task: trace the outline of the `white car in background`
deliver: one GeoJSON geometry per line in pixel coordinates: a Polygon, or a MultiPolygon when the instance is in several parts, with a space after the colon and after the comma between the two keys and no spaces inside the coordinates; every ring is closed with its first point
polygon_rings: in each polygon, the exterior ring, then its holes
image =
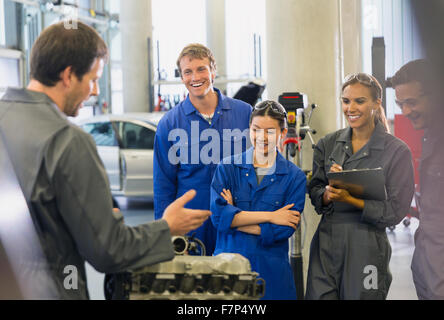
{"type": "Polygon", "coordinates": [[[139,197],[153,197],[153,155],[154,141],[157,124],[166,112],[156,112],[152,113],[128,113],[120,115],[115,115],[109,114],[96,116],[75,122],[79,126],[93,137],[96,143],[98,152],[103,162],[110,181],[112,196],[139,197]]]}

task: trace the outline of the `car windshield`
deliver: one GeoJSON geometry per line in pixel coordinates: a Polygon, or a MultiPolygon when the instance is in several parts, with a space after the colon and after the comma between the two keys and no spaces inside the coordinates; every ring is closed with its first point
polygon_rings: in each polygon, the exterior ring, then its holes
{"type": "Polygon", "coordinates": [[[98,146],[116,146],[118,145],[116,137],[114,131],[112,127],[111,122],[103,122],[98,123],[91,123],[85,124],[81,126],[87,133],[91,134],[95,141],[98,146]]]}

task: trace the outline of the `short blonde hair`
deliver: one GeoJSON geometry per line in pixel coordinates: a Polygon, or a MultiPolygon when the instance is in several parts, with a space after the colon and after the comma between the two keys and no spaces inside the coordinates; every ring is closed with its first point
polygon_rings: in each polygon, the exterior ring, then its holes
{"type": "Polygon", "coordinates": [[[210,49],[201,44],[197,43],[192,43],[183,48],[177,60],[176,64],[179,71],[180,76],[182,77],[182,71],[180,66],[180,62],[183,57],[187,56],[193,59],[198,58],[196,59],[201,59],[208,58],[210,63],[210,67],[212,71],[216,72],[216,64],[214,56],[210,49]]]}

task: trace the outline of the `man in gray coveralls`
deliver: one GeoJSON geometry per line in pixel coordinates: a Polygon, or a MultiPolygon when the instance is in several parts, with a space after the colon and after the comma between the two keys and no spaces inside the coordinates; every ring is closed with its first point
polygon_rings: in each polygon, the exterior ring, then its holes
{"type": "Polygon", "coordinates": [[[0,136],[9,155],[30,211],[46,261],[40,261],[30,258],[20,262],[37,283],[40,267],[46,265],[54,284],[33,292],[32,298],[88,299],[84,261],[88,261],[94,268],[103,273],[114,273],[172,259],[174,255],[171,235],[182,235],[200,226],[210,215],[210,211],[184,209],[184,205],[194,197],[195,191],[190,191],[170,205],[164,212],[163,219],[134,227],[125,226],[121,213],[113,212],[109,183],[92,137],[68,121],[67,116],[76,116],[84,101],[99,94],[98,81],[102,74],[104,64],[108,57],[108,49],[96,31],[79,21],[76,29],[65,29],[63,23],[55,24],[44,30],[34,44],[31,55],[31,81],[26,89],[9,89],[0,101],[0,136]],[[78,272],[78,290],[64,288],[65,266],[74,266],[78,272]]]}
{"type": "Polygon", "coordinates": [[[405,64],[391,79],[391,85],[395,89],[396,101],[402,112],[411,122],[415,130],[424,130],[424,136],[422,140],[422,151],[419,170],[420,184],[416,199],[416,203],[419,210],[419,226],[415,234],[415,249],[411,266],[414,282],[419,299],[444,299],[444,166],[444,150],[443,146],[444,136],[443,124],[444,118],[444,111],[442,107],[442,92],[438,86],[442,83],[437,77],[434,66],[428,60],[418,59],[405,64]]]}

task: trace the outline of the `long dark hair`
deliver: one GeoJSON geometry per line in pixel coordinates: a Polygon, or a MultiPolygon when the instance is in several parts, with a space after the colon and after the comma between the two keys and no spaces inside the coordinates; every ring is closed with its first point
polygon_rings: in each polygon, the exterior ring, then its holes
{"type": "Polygon", "coordinates": [[[281,129],[284,130],[287,126],[287,114],[285,108],[279,103],[271,100],[267,100],[258,103],[253,109],[250,119],[250,125],[251,125],[253,118],[257,116],[268,116],[273,119],[277,120],[281,129]]]}
{"type": "MultiPolygon", "coordinates": [[[[378,100],[382,100],[382,87],[376,78],[371,75],[364,73],[355,73],[357,74],[352,74],[346,77],[342,86],[342,93],[346,87],[350,85],[358,83],[370,89],[371,96],[374,101],[378,100]]],[[[376,112],[375,117],[375,123],[380,122],[384,127],[386,132],[390,132],[389,125],[382,105],[380,105],[376,112]]]]}

